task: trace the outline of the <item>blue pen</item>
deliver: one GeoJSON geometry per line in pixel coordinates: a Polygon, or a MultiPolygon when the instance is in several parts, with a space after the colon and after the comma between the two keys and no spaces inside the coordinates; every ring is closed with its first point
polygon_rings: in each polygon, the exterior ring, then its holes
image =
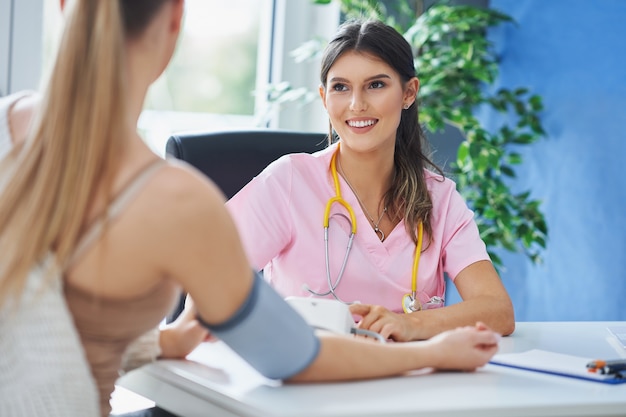
{"type": "Polygon", "coordinates": [[[589,372],[610,375],[615,375],[618,377],[626,377],[626,359],[620,359],[616,360],[596,360],[589,362],[586,366],[589,372]]]}

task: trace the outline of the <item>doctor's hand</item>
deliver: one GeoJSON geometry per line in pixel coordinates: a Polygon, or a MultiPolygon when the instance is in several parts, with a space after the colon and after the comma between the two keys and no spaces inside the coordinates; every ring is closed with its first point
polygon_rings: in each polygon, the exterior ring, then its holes
{"type": "Polygon", "coordinates": [[[501,336],[479,321],[475,326],[467,326],[445,331],[427,340],[419,343],[430,344],[433,346],[432,352],[435,356],[435,369],[448,370],[471,371],[486,364],[496,354],[501,336]]]}
{"type": "Polygon", "coordinates": [[[358,328],[372,331],[378,333],[385,339],[390,339],[400,342],[404,342],[414,340],[418,338],[415,334],[414,324],[407,314],[400,314],[392,312],[384,307],[378,305],[356,304],[351,304],[349,308],[352,314],[362,316],[357,326],[358,328]]]}

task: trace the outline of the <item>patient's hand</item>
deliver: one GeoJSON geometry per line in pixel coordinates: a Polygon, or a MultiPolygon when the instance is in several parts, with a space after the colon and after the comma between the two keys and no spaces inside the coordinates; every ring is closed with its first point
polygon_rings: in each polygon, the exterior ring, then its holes
{"type": "Polygon", "coordinates": [[[500,339],[500,335],[494,332],[481,322],[479,322],[474,326],[459,327],[455,329],[443,332],[423,342],[425,343],[434,344],[436,355],[435,366],[437,369],[471,371],[486,364],[497,352],[500,339]]]}
{"type": "Polygon", "coordinates": [[[184,358],[202,342],[213,339],[210,333],[205,327],[200,324],[196,318],[196,310],[192,298],[187,296],[184,309],[175,321],[167,325],[161,329],[159,341],[161,349],[161,358],[184,358]]]}

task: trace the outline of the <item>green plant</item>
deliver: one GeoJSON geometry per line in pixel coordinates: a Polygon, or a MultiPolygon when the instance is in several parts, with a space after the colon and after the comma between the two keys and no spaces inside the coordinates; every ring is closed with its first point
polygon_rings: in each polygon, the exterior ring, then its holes
{"type": "MultiPolygon", "coordinates": [[[[425,10],[423,1],[411,3],[405,0],[390,0],[383,2],[370,0],[311,0],[320,5],[339,1],[344,18],[377,18],[394,27],[405,36],[413,48],[420,82],[420,119],[428,132],[442,131],[446,125],[456,127],[464,137],[455,160],[449,168],[460,192],[474,211],[479,230],[496,267],[502,267],[502,260],[493,250],[500,248],[513,252],[522,252],[535,263],[541,262],[541,251],[545,249],[548,230],[539,202],[530,198],[530,191],[514,194],[506,181],[516,176],[514,166],[523,163],[518,147],[532,144],[545,135],[539,116],[543,108],[541,97],[530,94],[526,88],[511,90],[502,88],[493,93],[490,88],[498,77],[498,59],[485,33],[490,27],[513,21],[510,17],[494,10],[461,5],[436,4],[425,10]],[[474,114],[480,106],[489,106],[505,115],[503,123],[495,130],[486,130],[474,114]]],[[[314,40],[293,52],[295,59],[301,62],[318,55],[324,43],[314,40]]],[[[282,85],[282,93],[288,95],[289,100],[309,98],[303,90],[282,85]]],[[[274,98],[281,102],[281,93],[274,98]]]]}

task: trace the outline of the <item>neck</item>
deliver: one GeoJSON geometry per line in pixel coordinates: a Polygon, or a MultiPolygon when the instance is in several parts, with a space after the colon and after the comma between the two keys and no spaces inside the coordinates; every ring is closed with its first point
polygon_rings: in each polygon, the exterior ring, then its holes
{"type": "Polygon", "coordinates": [[[153,78],[146,70],[145,65],[141,65],[140,60],[132,54],[127,52],[126,59],[126,83],[125,100],[126,112],[123,129],[124,143],[124,155],[119,156],[122,159],[132,159],[136,156],[138,151],[141,152],[148,147],[138,133],[138,121],[144,106],[144,102],[148,89],[153,78]]]}
{"type": "MultiPolygon", "coordinates": [[[[342,147],[337,158],[337,166],[339,174],[349,183],[354,192],[366,206],[368,210],[371,208],[376,209],[383,198],[392,185],[395,170],[393,160],[393,153],[389,156],[375,155],[355,155],[346,150],[342,147]]],[[[377,210],[373,210],[372,215],[377,210]]]]}
{"type": "Polygon", "coordinates": [[[134,66],[132,62],[129,62],[127,70],[127,97],[128,122],[130,128],[136,129],[137,123],[143,109],[145,99],[150,83],[147,76],[143,74],[141,69],[134,66]]]}
{"type": "Polygon", "coordinates": [[[384,201],[384,195],[381,199],[379,203],[375,212],[377,217],[372,216],[371,211],[367,207],[367,206],[359,196],[358,192],[355,189],[351,184],[345,173],[341,167],[340,162],[338,161],[338,169],[351,190],[354,194],[358,202],[364,213],[370,221],[371,225],[381,241],[384,241],[385,237],[385,233],[382,229],[381,223],[387,212],[387,207],[384,201]],[[382,210],[380,207],[382,203],[382,210]]]}
{"type": "Polygon", "coordinates": [[[167,60],[163,57],[167,56],[166,50],[170,40],[165,33],[153,24],[148,28],[144,34],[134,39],[126,40],[125,45],[125,59],[127,87],[127,103],[129,115],[129,125],[135,132],[137,123],[143,109],[146,96],[150,86],[162,73],[165,67],[167,60]],[[161,47],[155,47],[155,45],[166,45],[161,47]]]}

